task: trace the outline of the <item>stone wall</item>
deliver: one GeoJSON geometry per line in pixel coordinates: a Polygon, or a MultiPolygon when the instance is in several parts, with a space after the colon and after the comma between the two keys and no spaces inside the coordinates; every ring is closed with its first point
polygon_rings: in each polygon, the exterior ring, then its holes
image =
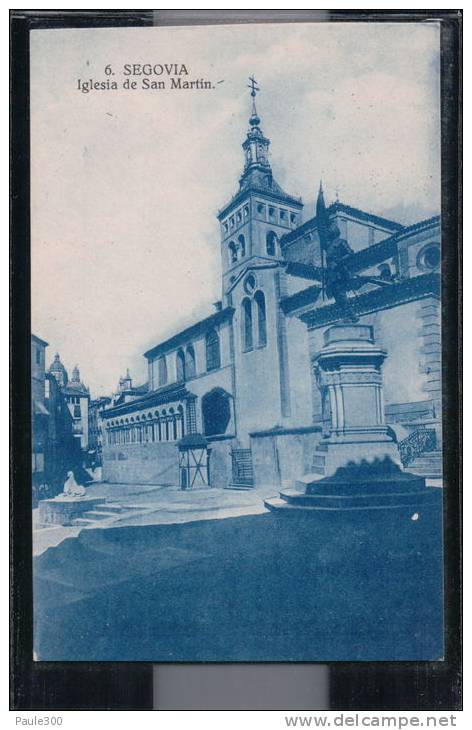
{"type": "MultiPolygon", "coordinates": [[[[171,485],[180,485],[178,461],[179,457],[177,442],[161,442],[159,443],[130,444],[112,447],[106,446],[103,452],[103,480],[112,483],[133,483],[171,485]]],[[[211,450],[210,463],[210,478],[211,486],[217,488],[225,488],[231,481],[231,449],[234,445],[234,439],[210,439],[209,446],[211,450]]]]}
{"type": "Polygon", "coordinates": [[[174,485],[179,485],[178,450],[176,442],[162,442],[158,443],[129,444],[116,446],[105,446],[103,452],[103,479],[108,482],[123,483],[174,485]]]}
{"type": "Polygon", "coordinates": [[[235,439],[228,439],[216,440],[209,439],[209,448],[211,449],[210,462],[210,483],[212,487],[219,488],[226,488],[231,482],[232,474],[231,451],[235,443],[235,439]]]}
{"type": "Polygon", "coordinates": [[[275,491],[281,487],[293,486],[294,480],[311,471],[314,452],[321,437],[321,429],[309,428],[305,429],[295,429],[290,432],[276,434],[256,435],[251,435],[251,444],[255,483],[255,487],[273,485],[275,491]]]}

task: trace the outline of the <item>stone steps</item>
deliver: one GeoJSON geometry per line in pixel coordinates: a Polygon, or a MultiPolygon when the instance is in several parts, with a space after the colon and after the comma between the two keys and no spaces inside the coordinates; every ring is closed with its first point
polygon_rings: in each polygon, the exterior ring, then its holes
{"type": "Polygon", "coordinates": [[[106,503],[102,505],[100,505],[100,509],[106,511],[110,513],[119,513],[123,511],[123,509],[122,505],[113,503],[106,503]]]}
{"type": "Polygon", "coordinates": [[[83,518],[93,520],[100,520],[107,519],[119,513],[114,512],[102,511],[97,510],[88,511],[83,514],[83,518]]]}
{"type": "Polygon", "coordinates": [[[309,473],[304,475],[300,478],[294,481],[294,489],[304,492],[306,488],[307,484],[320,479],[324,477],[324,469],[318,468],[313,470],[309,473]]]}
{"type": "Polygon", "coordinates": [[[125,513],[134,512],[146,512],[146,508],[139,505],[123,505],[116,503],[105,503],[107,502],[97,504],[95,509],[84,512],[80,518],[76,518],[72,523],[76,526],[88,527],[96,525],[101,522],[107,520],[112,520],[117,518],[125,513]]]}
{"type": "MultiPolygon", "coordinates": [[[[431,452],[426,452],[417,457],[405,470],[417,475],[423,476],[427,478],[442,478],[442,452],[438,451],[431,452]]],[[[320,444],[316,447],[312,460],[311,471],[309,475],[304,475],[301,480],[295,480],[295,488],[302,488],[307,476],[314,478],[318,478],[326,475],[326,453],[329,447],[325,444],[320,444]]]]}
{"type": "Polygon", "coordinates": [[[274,512],[293,512],[297,513],[308,512],[339,512],[384,509],[413,509],[420,506],[426,506],[432,504],[439,504],[441,499],[441,491],[433,488],[425,488],[425,490],[390,494],[371,494],[351,496],[347,495],[307,495],[301,492],[281,492],[279,497],[263,500],[266,508],[274,512]]]}
{"type": "Polygon", "coordinates": [[[406,470],[414,474],[418,474],[430,478],[442,478],[442,453],[439,451],[433,451],[431,452],[426,452],[417,457],[410,465],[406,467],[406,470]]]}
{"type": "Polygon", "coordinates": [[[73,525],[76,526],[81,526],[85,527],[94,525],[96,524],[96,520],[83,517],[84,518],[77,518],[73,521],[73,525]]]}
{"type": "Polygon", "coordinates": [[[225,490],[242,491],[249,491],[254,490],[254,484],[235,484],[231,483],[224,487],[225,490]]]}

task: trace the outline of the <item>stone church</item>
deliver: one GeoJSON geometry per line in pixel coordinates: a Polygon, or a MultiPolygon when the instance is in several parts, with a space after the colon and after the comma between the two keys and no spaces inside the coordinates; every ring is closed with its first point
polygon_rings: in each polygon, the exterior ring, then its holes
{"type": "Polygon", "coordinates": [[[268,158],[270,140],[264,135],[256,109],[254,90],[248,133],[243,143],[244,165],[237,193],[219,211],[222,291],[213,313],[145,352],[149,376],[147,388],[103,411],[103,478],[109,482],[179,484],[184,488],[208,484],[217,488],[285,487],[304,475],[324,472],[317,448],[332,425],[336,406],[319,386],[313,362],[323,346],[326,329],[347,316],[373,328],[376,344],[387,353],[382,369],[382,415],[399,449],[402,462],[409,470],[433,478],[441,474],[440,216],[407,226],[338,201],[326,207],[321,184],[314,215],[303,220],[303,201],[284,191],[276,181],[268,158]]]}

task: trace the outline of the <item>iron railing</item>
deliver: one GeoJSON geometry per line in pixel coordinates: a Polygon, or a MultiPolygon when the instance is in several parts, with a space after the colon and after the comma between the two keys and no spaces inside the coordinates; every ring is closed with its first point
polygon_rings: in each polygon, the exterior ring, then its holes
{"type": "Polygon", "coordinates": [[[433,429],[420,428],[398,443],[400,456],[403,466],[408,466],[419,456],[424,453],[435,451],[437,447],[436,431],[433,429]]]}

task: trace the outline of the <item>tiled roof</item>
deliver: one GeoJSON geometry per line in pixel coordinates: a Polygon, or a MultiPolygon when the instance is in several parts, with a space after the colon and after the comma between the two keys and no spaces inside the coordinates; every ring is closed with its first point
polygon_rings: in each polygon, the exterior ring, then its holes
{"type": "MultiPolygon", "coordinates": [[[[360,315],[392,307],[430,295],[440,296],[440,274],[432,273],[417,276],[386,287],[371,290],[350,300],[350,305],[355,314],[360,315]]],[[[335,303],[309,311],[299,316],[309,327],[323,326],[338,321],[345,315],[345,308],[336,303],[335,303]]]]}
{"type": "Polygon", "coordinates": [[[343,261],[351,271],[359,271],[382,261],[396,255],[397,249],[396,237],[394,236],[347,256],[343,261]]]}
{"type": "Polygon", "coordinates": [[[76,383],[73,381],[69,381],[68,384],[61,388],[62,393],[68,395],[87,397],[90,395],[88,389],[81,383],[76,383]]]}
{"type": "Polygon", "coordinates": [[[397,242],[424,230],[440,225],[440,216],[436,216],[417,222],[407,227],[378,243],[354,253],[345,260],[350,269],[354,271],[359,271],[369,266],[373,265],[393,256],[397,253],[397,242]]]}
{"type": "Polygon", "coordinates": [[[40,344],[46,347],[49,343],[44,340],[36,335],[32,333],[31,334],[31,338],[40,344]]]}
{"type": "Polygon", "coordinates": [[[395,221],[362,210],[345,204],[338,201],[328,207],[328,213],[334,213],[341,212],[361,220],[372,223],[381,227],[397,231],[403,229],[403,225],[395,221]]]}
{"type": "Polygon", "coordinates": [[[288,244],[300,238],[308,232],[316,229],[317,225],[316,216],[310,219],[292,231],[291,231],[280,238],[280,244],[282,248],[288,244]]]}
{"type": "Polygon", "coordinates": [[[321,291],[321,286],[312,285],[292,295],[285,297],[280,300],[280,306],[285,314],[315,303],[321,291]]]}
{"type": "Polygon", "coordinates": [[[309,264],[298,262],[294,262],[290,261],[285,264],[286,273],[292,276],[296,277],[321,281],[322,275],[322,271],[320,267],[316,267],[309,264]]]}
{"type": "Polygon", "coordinates": [[[153,358],[162,353],[164,353],[173,348],[185,343],[189,340],[207,331],[221,322],[231,319],[235,311],[233,307],[227,307],[219,311],[179,332],[170,338],[152,348],[143,354],[148,359],[153,358]]]}
{"type": "Polygon", "coordinates": [[[141,397],[120,405],[104,410],[102,414],[102,418],[110,418],[132,412],[149,408],[189,397],[195,397],[186,388],[184,383],[180,382],[164,386],[141,397]]]}
{"type": "Polygon", "coordinates": [[[440,224],[441,215],[437,215],[432,217],[419,221],[409,226],[405,227],[397,234],[396,239],[400,240],[407,236],[420,231],[440,224]]]}

